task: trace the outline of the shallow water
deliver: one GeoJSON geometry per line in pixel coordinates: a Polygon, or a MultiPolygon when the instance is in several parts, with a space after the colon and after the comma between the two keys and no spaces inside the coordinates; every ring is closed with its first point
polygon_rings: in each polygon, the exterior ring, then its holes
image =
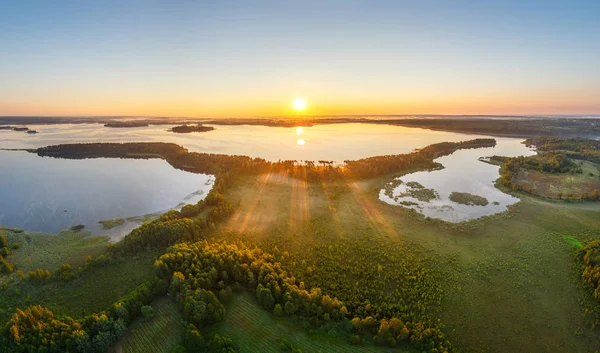
{"type": "Polygon", "coordinates": [[[413,209],[426,216],[456,223],[506,211],[507,207],[519,201],[516,197],[504,193],[496,188],[494,184],[499,177],[499,167],[479,161],[478,158],[495,155],[508,156],[531,155],[536,153],[520,143],[520,139],[496,138],[497,142],[496,147],[457,151],[450,155],[439,158],[434,161],[442,164],[445,168],[440,170],[416,172],[397,178],[402,180],[402,184],[393,188],[392,197],[386,194],[385,188],[380,191],[379,198],[383,201],[390,204],[413,209]],[[485,197],[489,203],[485,206],[459,204],[449,199],[451,192],[464,192],[485,197]],[[400,195],[409,193],[412,189],[405,184],[409,182],[417,182],[425,188],[434,190],[439,196],[429,201],[420,200],[414,197],[400,195]]]}
{"type": "Polygon", "coordinates": [[[181,203],[195,203],[206,196],[212,187],[213,177],[208,175],[191,173],[175,169],[164,160],[156,159],[145,160],[100,158],[96,159],[75,160],[41,157],[31,153],[20,151],[0,151],[0,226],[21,228],[31,231],[54,233],[82,223],[86,228],[96,234],[108,234],[116,237],[136,226],[137,222],[131,222],[110,231],[103,230],[98,221],[119,218],[124,218],[165,211],[174,208],[181,207],[181,203]]]}
{"type": "Polygon", "coordinates": [[[472,139],[481,136],[386,125],[351,123],[353,124],[340,124],[320,125],[298,129],[292,128],[241,125],[242,126],[225,126],[215,125],[215,131],[199,133],[179,134],[167,131],[172,125],[152,125],[148,127],[130,128],[110,128],[97,124],[39,125],[27,125],[40,133],[32,135],[13,131],[0,130],[0,148],[34,148],[67,143],[102,142],[170,142],[178,144],[195,152],[241,155],[264,158],[271,161],[284,160],[333,160],[340,164],[345,160],[352,160],[381,155],[407,153],[434,143],[446,141],[454,142],[472,139]]]}

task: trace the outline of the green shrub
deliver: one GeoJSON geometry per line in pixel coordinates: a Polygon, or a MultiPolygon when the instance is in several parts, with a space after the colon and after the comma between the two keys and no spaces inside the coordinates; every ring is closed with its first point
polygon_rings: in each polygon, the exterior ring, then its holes
{"type": "Polygon", "coordinates": [[[153,317],[154,317],[155,313],[154,309],[150,306],[146,305],[141,308],[141,312],[144,317],[144,318],[149,319],[153,317]]]}

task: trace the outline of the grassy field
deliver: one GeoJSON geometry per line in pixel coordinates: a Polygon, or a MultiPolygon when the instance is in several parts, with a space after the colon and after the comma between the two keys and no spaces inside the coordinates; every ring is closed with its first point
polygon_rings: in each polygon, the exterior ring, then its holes
{"type": "Polygon", "coordinates": [[[5,322],[17,308],[23,309],[30,305],[42,304],[58,314],[65,314],[77,318],[109,309],[114,302],[151,278],[155,274],[152,265],[157,253],[143,253],[129,258],[118,263],[96,268],[84,273],[82,277],[74,279],[66,283],[55,281],[44,284],[36,284],[20,280],[0,290],[0,322],[5,322]]]}
{"type": "MultiPolygon", "coordinates": [[[[600,238],[600,204],[591,202],[572,204],[545,201],[526,196],[508,212],[455,225],[425,218],[404,208],[385,204],[377,199],[378,192],[388,179],[380,178],[363,182],[335,183],[308,183],[277,174],[243,178],[227,192],[227,198],[242,205],[216,237],[222,239],[252,241],[266,250],[273,249],[289,253],[289,260],[281,264],[309,286],[315,285],[343,300],[345,295],[368,290],[378,283],[363,281],[353,269],[336,274],[356,280],[354,292],[344,287],[331,287],[331,274],[325,268],[336,268],[336,262],[355,261],[355,267],[382,268],[382,277],[417,267],[402,264],[402,259],[420,264],[436,278],[436,283],[424,288],[422,296],[437,296],[437,290],[441,291],[439,305],[431,307],[431,313],[441,319],[451,340],[461,349],[486,349],[491,352],[527,352],[594,351],[600,343],[598,333],[586,329],[580,303],[582,294],[573,281],[570,246],[563,241],[563,236],[600,238]],[[364,248],[384,249],[391,246],[398,248],[399,262],[385,263],[373,253],[364,255],[364,248]],[[344,253],[335,251],[343,247],[344,253]]],[[[382,288],[384,293],[392,288],[382,288]]]]}
{"type": "Polygon", "coordinates": [[[525,190],[530,191],[535,195],[552,198],[559,198],[560,194],[563,199],[570,198],[579,199],[582,193],[586,193],[590,196],[595,188],[600,190],[600,168],[597,164],[586,161],[574,161],[582,167],[583,173],[579,174],[558,174],[542,173],[538,171],[521,168],[519,172],[514,178],[513,183],[523,186],[525,190]]]}
{"type": "Polygon", "coordinates": [[[109,353],[168,353],[176,346],[181,343],[185,328],[179,305],[169,298],[165,297],[157,300],[151,304],[152,308],[156,311],[154,317],[148,319],[141,317],[135,320],[130,326],[125,336],[112,347],[109,353]]]}
{"type": "Polygon", "coordinates": [[[236,344],[238,344],[242,353],[276,353],[283,352],[280,348],[280,339],[286,339],[295,349],[301,349],[303,353],[352,352],[362,353],[381,352],[413,352],[412,350],[383,348],[366,345],[360,346],[353,346],[341,339],[314,333],[310,335],[307,331],[293,325],[285,318],[281,318],[265,311],[258,305],[254,296],[248,293],[234,295],[232,302],[228,305],[225,320],[212,328],[218,334],[230,336],[236,344]]]}
{"type": "MultiPolygon", "coordinates": [[[[309,287],[318,286],[326,293],[344,300],[354,298],[375,303],[388,301],[417,306],[422,318],[440,319],[450,340],[462,351],[517,352],[587,352],[597,350],[600,345],[599,331],[587,328],[583,311],[586,299],[572,271],[571,245],[564,241],[564,235],[583,241],[600,237],[600,202],[566,203],[519,194],[521,201],[505,213],[458,224],[425,218],[416,212],[381,202],[376,196],[391,176],[363,181],[308,182],[276,173],[241,177],[225,194],[226,199],[239,206],[233,216],[212,234],[213,240],[244,240],[275,254],[284,268],[309,287]]],[[[152,263],[157,253],[143,253],[103,268],[98,268],[73,281],[35,285],[20,281],[0,290],[0,321],[4,322],[15,309],[41,303],[57,313],[79,317],[106,309],[115,301],[152,276],[152,263]]],[[[279,339],[284,338],[305,352],[373,352],[390,350],[366,344],[360,347],[349,345],[346,340],[310,332],[261,309],[250,294],[235,296],[224,321],[209,330],[231,336],[244,352],[279,352],[279,339]]],[[[55,268],[63,263],[82,264],[87,256],[105,252],[107,239],[88,237],[83,233],[64,232],[57,236],[31,235],[6,231],[10,243],[19,242],[22,246],[7,258],[20,269],[55,268]]],[[[174,303],[159,301],[154,305],[162,312],[154,320],[137,320],[120,348],[144,352],[159,345],[154,339],[170,345],[177,343],[179,312],[174,303]]]]}
{"type": "Polygon", "coordinates": [[[118,219],[105,220],[97,222],[100,223],[103,227],[105,229],[111,229],[117,226],[121,225],[125,223],[125,219],[121,218],[116,218],[118,219]]]}
{"type": "Polygon", "coordinates": [[[17,269],[26,272],[40,268],[52,271],[66,263],[76,267],[84,264],[88,255],[96,256],[106,251],[109,237],[89,236],[89,233],[85,232],[64,231],[58,234],[18,233],[7,231],[1,233],[5,234],[10,244],[18,243],[20,248],[12,251],[9,257],[9,261],[15,265],[17,269]]]}

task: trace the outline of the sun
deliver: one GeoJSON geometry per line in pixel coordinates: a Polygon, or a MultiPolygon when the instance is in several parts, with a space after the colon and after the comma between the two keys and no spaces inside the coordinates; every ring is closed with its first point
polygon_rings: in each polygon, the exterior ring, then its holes
{"type": "Polygon", "coordinates": [[[307,104],[306,100],[302,98],[296,98],[293,102],[293,106],[295,110],[299,111],[299,112],[304,110],[306,108],[307,104]]]}

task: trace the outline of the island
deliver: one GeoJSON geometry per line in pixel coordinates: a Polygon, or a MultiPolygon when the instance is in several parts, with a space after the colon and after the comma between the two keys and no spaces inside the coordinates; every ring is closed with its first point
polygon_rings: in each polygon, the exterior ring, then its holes
{"type": "Polygon", "coordinates": [[[486,206],[490,203],[485,197],[464,192],[452,192],[449,197],[450,200],[456,203],[464,205],[473,206],[486,206]]]}
{"type": "Polygon", "coordinates": [[[201,124],[196,124],[198,125],[184,125],[176,126],[169,130],[169,131],[177,133],[182,133],[201,132],[206,132],[210,131],[215,130],[215,127],[205,126],[201,124]]]}
{"type": "Polygon", "coordinates": [[[29,134],[34,134],[38,133],[36,130],[32,130],[27,127],[23,126],[19,126],[3,125],[5,126],[0,126],[0,130],[8,130],[20,132],[25,132],[29,134]]]}
{"type": "Polygon", "coordinates": [[[146,127],[150,124],[146,121],[113,121],[105,124],[104,123],[104,127],[119,128],[123,128],[142,127],[146,127]]]}

